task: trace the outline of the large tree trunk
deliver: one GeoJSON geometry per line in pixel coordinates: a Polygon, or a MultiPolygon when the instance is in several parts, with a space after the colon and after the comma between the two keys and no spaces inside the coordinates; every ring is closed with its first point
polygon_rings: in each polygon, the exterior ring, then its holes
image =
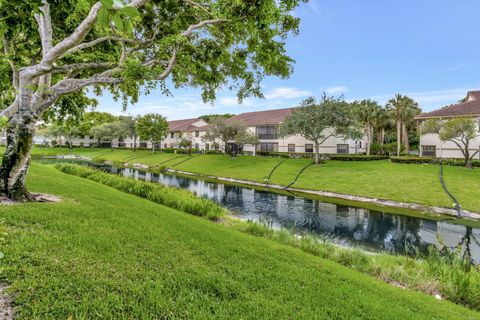
{"type": "Polygon", "coordinates": [[[365,127],[366,139],[366,153],[368,157],[370,154],[372,138],[372,130],[370,125],[368,123],[365,127]]]}
{"type": "Polygon", "coordinates": [[[22,123],[17,126],[13,126],[7,129],[7,146],[4,156],[3,154],[2,164],[0,168],[0,195],[7,197],[12,200],[17,201],[29,201],[34,199],[28,192],[26,186],[26,178],[31,160],[30,152],[32,147],[34,130],[34,124],[28,124],[22,123]]]}
{"type": "Polygon", "coordinates": [[[409,142],[408,129],[405,123],[402,123],[402,142],[405,147],[405,152],[408,153],[409,151],[409,142]]]}
{"type": "Polygon", "coordinates": [[[464,151],[465,163],[465,167],[468,169],[473,169],[472,160],[470,156],[469,150],[469,146],[467,145],[466,144],[464,151]]]}
{"type": "Polygon", "coordinates": [[[402,125],[401,120],[397,119],[396,123],[397,135],[397,156],[400,156],[401,148],[401,131],[402,125]]]}
{"type": "Polygon", "coordinates": [[[315,164],[319,164],[319,145],[318,141],[315,141],[315,164]]]}

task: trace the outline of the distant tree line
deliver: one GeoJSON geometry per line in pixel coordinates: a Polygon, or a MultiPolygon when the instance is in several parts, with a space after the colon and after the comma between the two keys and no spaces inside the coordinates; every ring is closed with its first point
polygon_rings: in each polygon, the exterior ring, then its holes
{"type": "Polygon", "coordinates": [[[94,137],[98,146],[105,142],[112,146],[113,140],[123,141],[128,138],[133,138],[133,148],[136,148],[138,139],[151,142],[152,146],[152,152],[155,152],[155,145],[159,143],[166,135],[168,131],[168,123],[165,117],[157,114],[148,114],[141,116],[114,116],[108,113],[102,112],[87,112],[79,117],[51,117],[39,130],[39,135],[48,138],[53,138],[54,144],[57,144],[59,139],[63,138],[68,147],[73,147],[73,139],[87,136],[94,137]]]}

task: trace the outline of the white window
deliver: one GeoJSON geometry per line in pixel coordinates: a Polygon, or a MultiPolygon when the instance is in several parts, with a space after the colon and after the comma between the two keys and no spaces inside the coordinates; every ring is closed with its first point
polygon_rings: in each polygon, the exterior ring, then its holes
{"type": "Polygon", "coordinates": [[[290,153],[294,153],[296,152],[296,148],[295,144],[288,144],[288,152],[290,153]]]}

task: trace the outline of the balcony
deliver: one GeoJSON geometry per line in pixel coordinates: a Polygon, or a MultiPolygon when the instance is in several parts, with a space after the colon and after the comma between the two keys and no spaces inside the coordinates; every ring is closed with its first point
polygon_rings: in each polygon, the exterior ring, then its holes
{"type": "Polygon", "coordinates": [[[278,135],[277,128],[276,126],[264,126],[262,127],[257,127],[256,130],[256,134],[259,139],[267,140],[271,140],[278,139],[278,135]]]}
{"type": "Polygon", "coordinates": [[[257,134],[257,137],[260,139],[269,140],[278,139],[278,134],[274,133],[264,133],[260,134],[257,134]]]}

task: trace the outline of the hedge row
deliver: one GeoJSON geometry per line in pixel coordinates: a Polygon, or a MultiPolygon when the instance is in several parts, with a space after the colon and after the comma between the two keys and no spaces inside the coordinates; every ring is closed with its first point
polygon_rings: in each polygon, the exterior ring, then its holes
{"type": "MultiPolygon", "coordinates": [[[[439,164],[440,160],[439,158],[425,157],[415,157],[402,156],[398,157],[390,157],[390,161],[396,163],[417,164],[439,164]]],[[[442,162],[444,165],[459,166],[465,166],[465,161],[461,159],[443,159],[442,162]]],[[[471,164],[475,167],[480,167],[480,160],[473,160],[471,164]]]]}
{"type": "Polygon", "coordinates": [[[205,217],[214,220],[225,214],[226,210],[221,206],[206,198],[198,197],[189,191],[154,183],[147,182],[103,172],[102,171],[75,164],[56,164],[55,167],[62,172],[91,180],[118,190],[138,196],[171,208],[179,210],[193,215],[205,217]]]}
{"type": "Polygon", "coordinates": [[[384,160],[389,159],[389,156],[383,155],[369,155],[371,156],[363,155],[339,155],[337,154],[335,155],[331,154],[333,155],[328,155],[329,160],[346,161],[371,161],[384,160]]]}

